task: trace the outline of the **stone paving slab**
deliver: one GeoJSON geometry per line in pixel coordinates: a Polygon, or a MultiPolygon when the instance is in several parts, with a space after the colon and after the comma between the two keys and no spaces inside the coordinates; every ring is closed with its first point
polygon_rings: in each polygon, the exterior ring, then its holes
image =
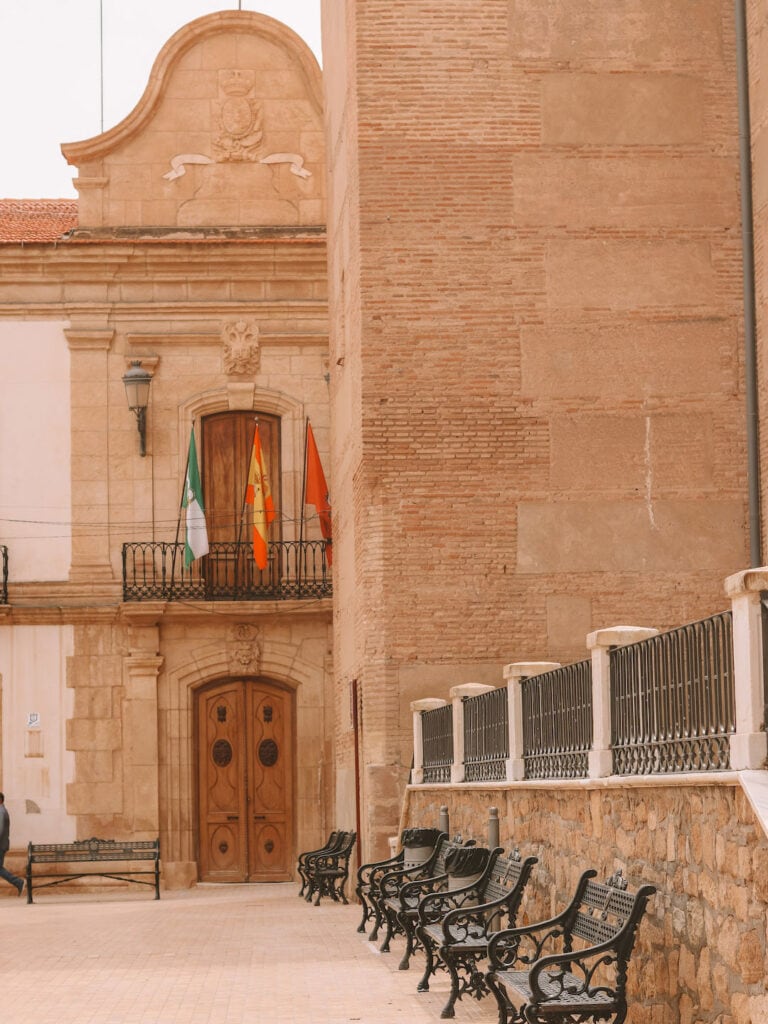
{"type": "MultiPolygon", "coordinates": [[[[356,930],[361,909],[323,901],[318,909],[297,898],[298,887],[293,882],[267,885],[198,886],[190,891],[164,893],[159,903],[139,892],[128,896],[74,896],[63,893],[41,895],[31,907],[3,886],[0,901],[0,1018],[3,1024],[351,1024],[437,1024],[448,992],[447,980],[440,976],[423,995],[414,991],[424,965],[418,953],[409,972],[397,971],[403,942],[394,940],[391,954],[382,954],[356,930]]],[[[492,997],[462,1001],[457,1005],[456,1024],[495,1024],[497,1017],[492,997]]]]}

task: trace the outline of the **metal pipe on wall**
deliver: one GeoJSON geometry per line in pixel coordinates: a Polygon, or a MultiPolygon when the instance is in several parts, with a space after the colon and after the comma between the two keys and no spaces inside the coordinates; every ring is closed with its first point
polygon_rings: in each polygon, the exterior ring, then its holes
{"type": "Polygon", "coordinates": [[[739,149],[743,278],[745,383],[745,402],[746,410],[750,563],[752,567],[762,565],[760,498],[759,419],[757,379],[756,318],[751,156],[751,130],[749,100],[748,58],[746,0],[735,0],[738,122],[739,132],[739,149]]]}

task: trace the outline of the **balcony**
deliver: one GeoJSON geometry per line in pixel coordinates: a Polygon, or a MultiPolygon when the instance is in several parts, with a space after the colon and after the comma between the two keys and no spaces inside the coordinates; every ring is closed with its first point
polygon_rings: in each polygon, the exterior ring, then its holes
{"type": "Polygon", "coordinates": [[[255,565],[251,543],[245,542],[215,542],[210,544],[209,554],[186,567],[184,563],[184,544],[176,542],[124,542],[122,552],[123,578],[123,600],[127,602],[156,600],[177,601],[239,601],[318,599],[332,596],[331,576],[326,562],[325,541],[312,541],[281,541],[269,544],[268,566],[262,571],[255,565]]]}

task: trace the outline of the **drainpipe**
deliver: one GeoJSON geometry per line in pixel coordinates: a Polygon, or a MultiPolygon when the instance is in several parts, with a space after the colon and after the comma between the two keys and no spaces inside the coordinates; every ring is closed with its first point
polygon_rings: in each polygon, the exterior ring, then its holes
{"type": "Polygon", "coordinates": [[[757,379],[756,317],[753,223],[750,111],[749,106],[748,54],[746,23],[746,0],[735,0],[737,80],[742,241],[746,411],[750,556],[752,567],[762,565],[760,499],[759,421],[757,379]]]}

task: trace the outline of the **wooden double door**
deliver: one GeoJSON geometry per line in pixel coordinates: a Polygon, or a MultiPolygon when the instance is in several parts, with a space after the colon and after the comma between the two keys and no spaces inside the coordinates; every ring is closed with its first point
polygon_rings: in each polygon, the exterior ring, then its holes
{"type": "Polygon", "coordinates": [[[293,764],[291,694],[262,681],[231,680],[200,691],[197,698],[199,825],[199,870],[201,881],[239,882],[248,881],[279,881],[292,879],[293,764]]]}

